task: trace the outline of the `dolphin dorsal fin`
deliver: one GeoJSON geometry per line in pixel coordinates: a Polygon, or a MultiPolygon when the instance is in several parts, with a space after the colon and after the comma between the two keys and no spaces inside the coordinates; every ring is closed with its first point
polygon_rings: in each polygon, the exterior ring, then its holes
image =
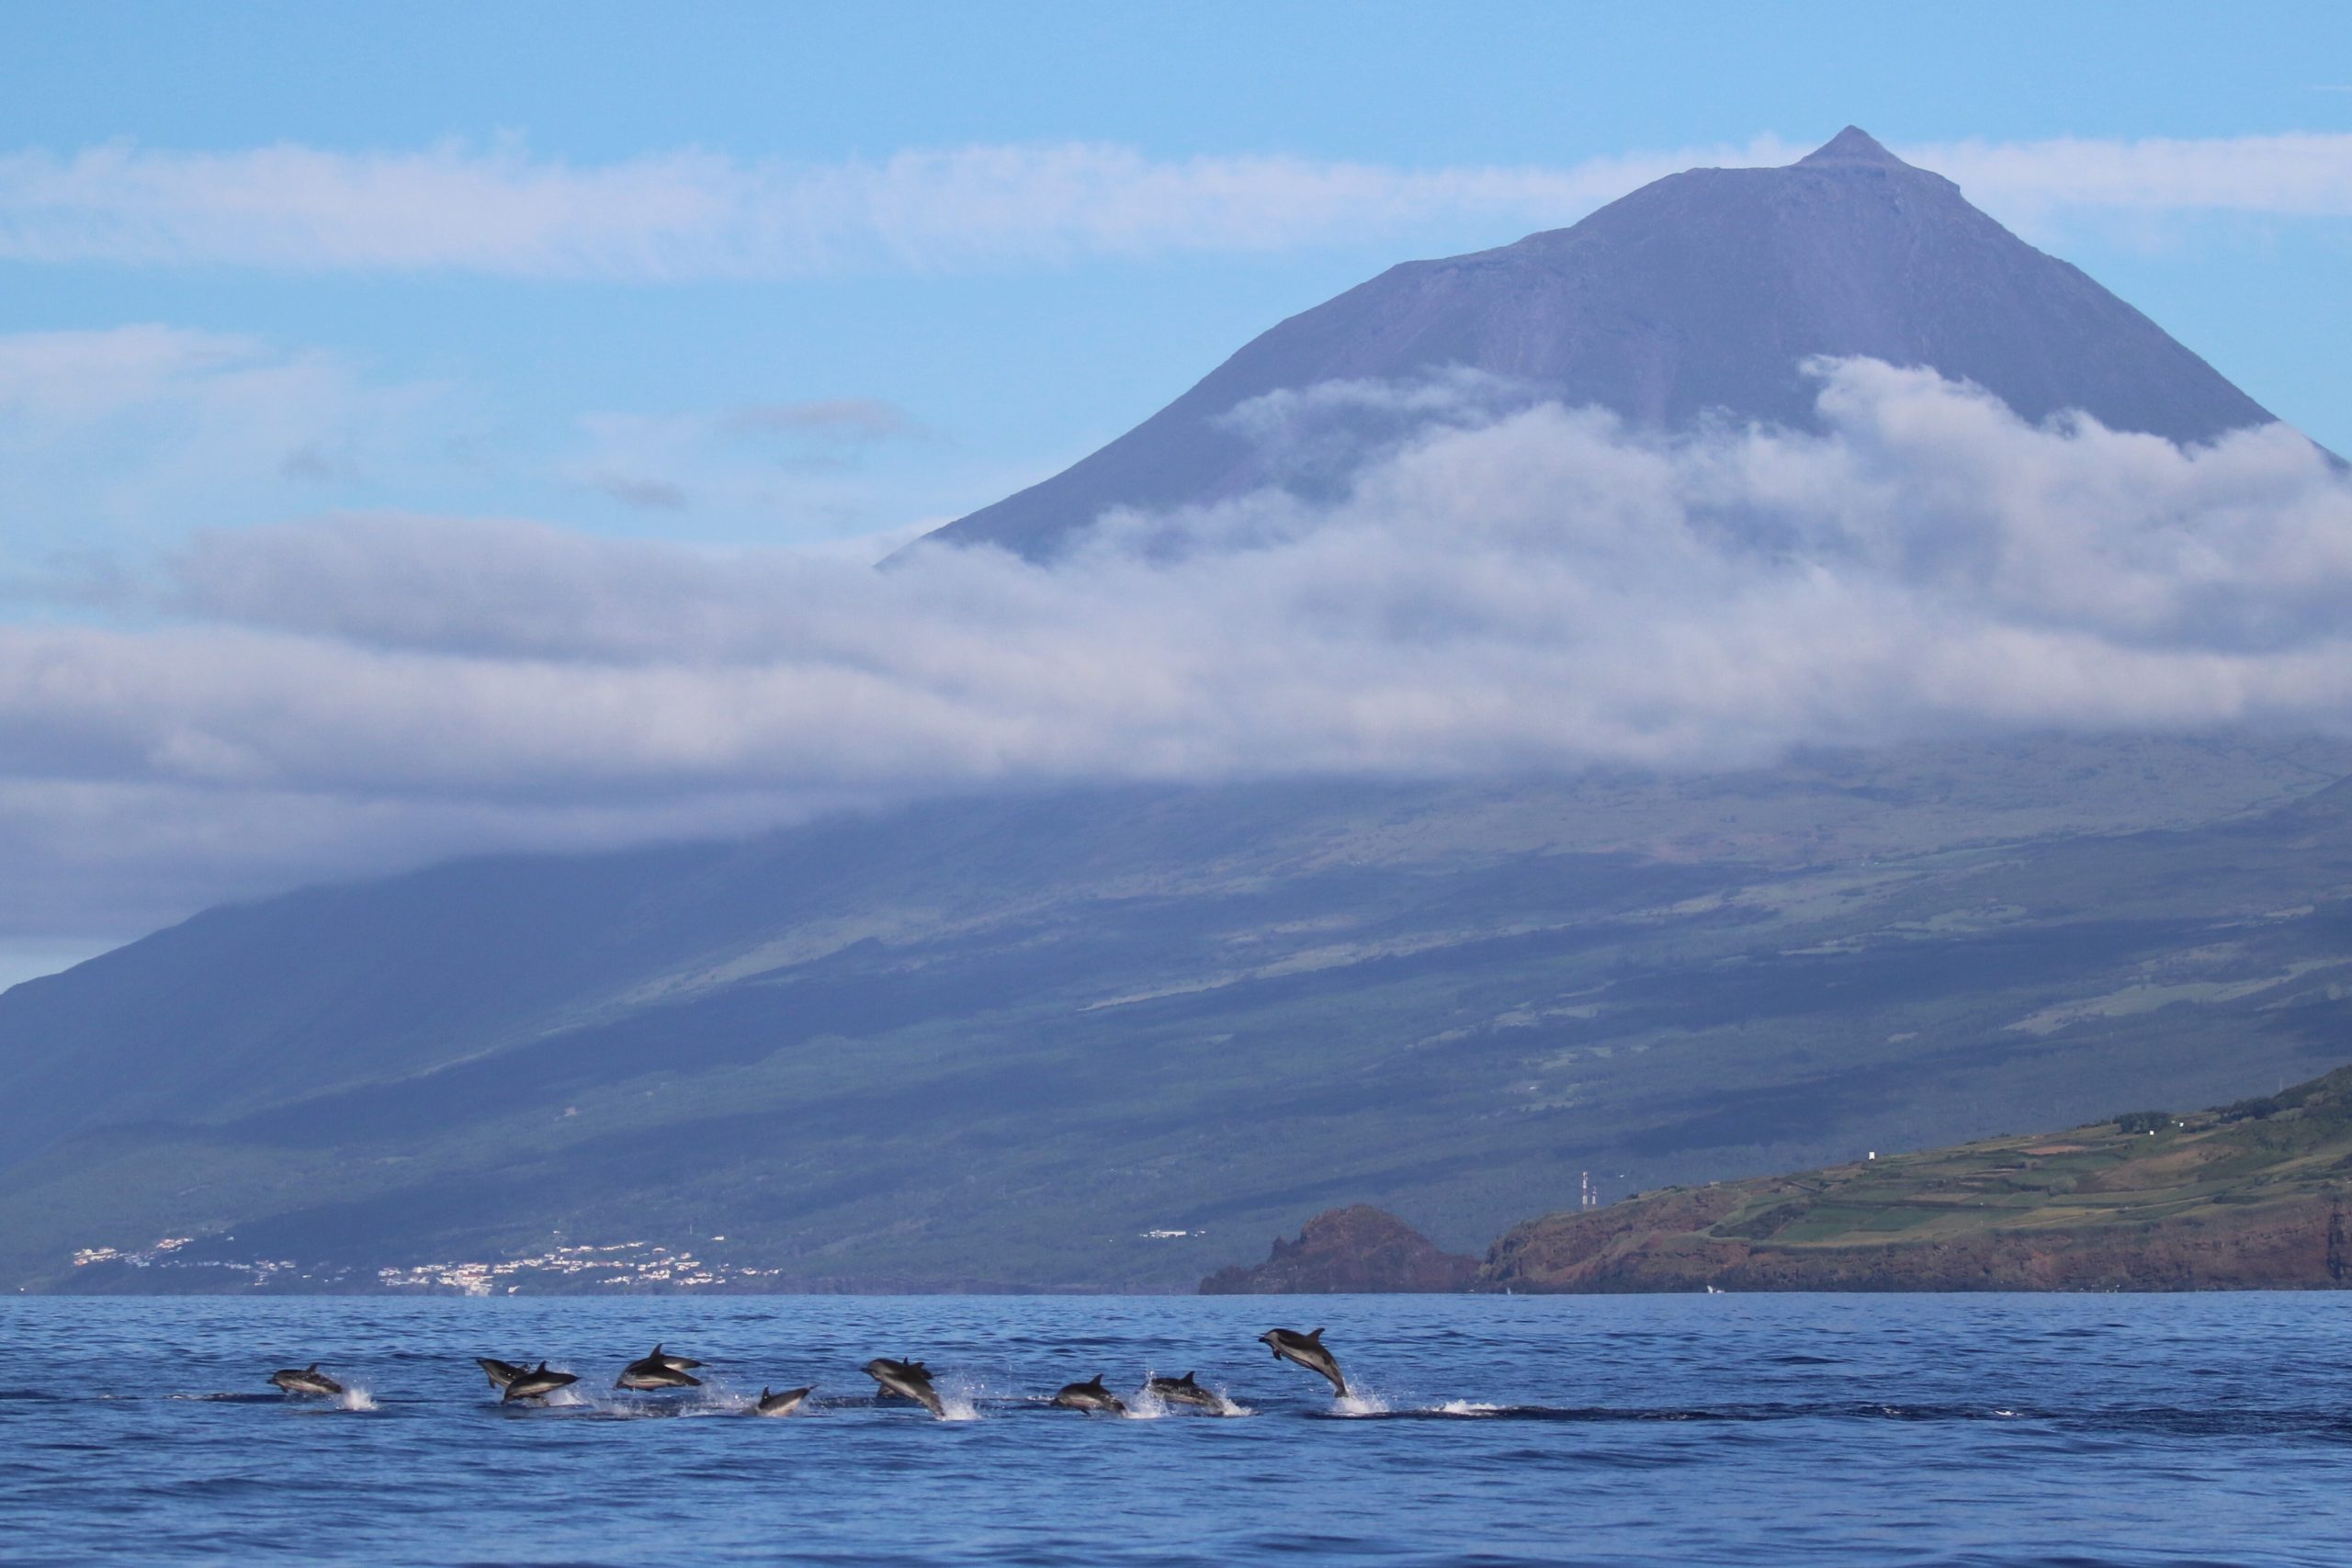
{"type": "Polygon", "coordinates": [[[1180,1383],[1190,1385],[1193,1383],[1195,1375],[1193,1371],[1189,1371],[1177,1380],[1180,1383]]]}
{"type": "Polygon", "coordinates": [[[928,1375],[928,1369],[926,1363],[919,1360],[908,1363],[910,1370],[918,1373],[928,1375]]]}
{"type": "Polygon", "coordinates": [[[319,1363],[313,1361],[305,1370],[309,1372],[315,1372],[318,1371],[319,1363]]]}
{"type": "Polygon", "coordinates": [[[658,1359],[662,1358],[663,1349],[662,1344],[657,1343],[648,1356],[647,1359],[658,1359]]]}
{"type": "Polygon", "coordinates": [[[772,1395],[770,1388],[763,1385],[760,1397],[761,1401],[764,1402],[769,1399],[772,1395]]]}
{"type": "Polygon", "coordinates": [[[1307,1338],[1319,1344],[1325,1329],[1319,1326],[1308,1332],[1307,1338]]]}

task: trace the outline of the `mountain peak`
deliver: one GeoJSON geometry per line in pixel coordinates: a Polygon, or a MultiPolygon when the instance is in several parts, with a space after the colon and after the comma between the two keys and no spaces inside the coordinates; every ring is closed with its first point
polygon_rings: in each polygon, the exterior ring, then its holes
{"type": "Polygon", "coordinates": [[[1866,357],[1934,370],[1986,389],[2030,424],[2077,409],[2109,428],[2199,443],[2273,417],[2143,315],[2077,270],[2032,248],[1968,203],[1956,185],[1901,160],[1851,125],[1793,166],[1696,169],[1652,182],[1566,227],[1475,254],[1405,264],[1271,329],[1148,421],[1055,477],[949,525],[945,540],[991,543],[1044,559],[1074,532],[1115,509],[1158,513],[1272,488],[1314,500],[1345,494],[1352,461],[1390,437],[1373,414],[1311,442],[1257,442],[1225,417],[1252,398],[1335,381],[1407,383],[1464,367],[1566,407],[1599,406],[1643,430],[1686,431],[1712,418],[1818,431],[1825,428],[1808,357],[1866,357]]]}
{"type": "Polygon", "coordinates": [[[1830,141],[1799,161],[1797,166],[1815,166],[1834,164],[1868,164],[1884,167],[1907,169],[1911,167],[1858,126],[1848,125],[1830,141]]]}

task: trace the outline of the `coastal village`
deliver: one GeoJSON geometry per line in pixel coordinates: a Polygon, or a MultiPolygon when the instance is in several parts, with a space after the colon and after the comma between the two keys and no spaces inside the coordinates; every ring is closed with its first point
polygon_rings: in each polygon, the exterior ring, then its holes
{"type": "Polygon", "coordinates": [[[480,1296],[516,1293],[535,1284],[571,1292],[582,1287],[663,1289],[754,1286],[777,1275],[780,1270],[712,1263],[689,1251],[638,1240],[606,1246],[556,1246],[533,1255],[495,1261],[439,1261],[365,1270],[328,1266],[303,1266],[288,1259],[220,1260],[183,1256],[194,1236],[164,1237],[147,1248],[86,1247],[73,1254],[75,1269],[108,1265],[138,1270],[204,1270],[217,1279],[243,1274],[254,1287],[277,1283],[311,1288],[356,1288],[480,1296]]]}

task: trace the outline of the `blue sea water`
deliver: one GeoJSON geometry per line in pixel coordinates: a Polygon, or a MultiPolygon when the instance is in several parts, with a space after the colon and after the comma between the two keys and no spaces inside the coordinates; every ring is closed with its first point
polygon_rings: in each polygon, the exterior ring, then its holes
{"type": "Polygon", "coordinates": [[[2328,1294],[2183,1296],[1772,1296],[1397,1298],[27,1299],[0,1303],[0,1559],[13,1564],[117,1562],[1216,1564],[1280,1561],[1389,1563],[2314,1563],[2352,1562],[2352,1300],[2328,1294]],[[1131,1389],[1149,1371],[1197,1371],[1242,1412],[1123,1420],[1050,1408],[1053,1389],[1099,1371],[1131,1389]],[[503,1409],[471,1357],[547,1359],[582,1375],[576,1404],[503,1409]],[[1363,1397],[1347,1402],[1253,1342],[1267,1326],[1322,1326],[1363,1397]],[[859,1364],[876,1354],[926,1359],[962,1420],[875,1399],[859,1364]],[[706,1362],[704,1389],[658,1396],[613,1393],[616,1369],[659,1341],[706,1362]],[[281,1398],[266,1374],[316,1359],[355,1391],[342,1402],[281,1398]],[[785,1420],[740,1414],[762,1386],[817,1385],[812,1409],[785,1420]]]}

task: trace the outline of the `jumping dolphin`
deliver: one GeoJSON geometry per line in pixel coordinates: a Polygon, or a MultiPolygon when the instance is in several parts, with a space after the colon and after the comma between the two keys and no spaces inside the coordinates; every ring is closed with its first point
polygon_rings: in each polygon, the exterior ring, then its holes
{"type": "Polygon", "coordinates": [[[944,1406],[924,1362],[876,1359],[865,1364],[862,1370],[876,1381],[882,1392],[922,1404],[934,1417],[944,1417],[944,1406]]]}
{"type": "Polygon", "coordinates": [[[1052,1404],[1057,1406],[1123,1416],[1127,1413],[1125,1404],[1106,1389],[1102,1376],[1099,1374],[1089,1382],[1069,1383],[1053,1397],[1052,1404]]]}
{"type": "Polygon", "coordinates": [[[809,1387],[792,1389],[780,1393],[771,1393],[768,1388],[763,1387],[754,1407],[754,1414],[763,1416],[787,1416],[792,1415],[801,1406],[811,1391],[809,1387]]]}
{"type": "Polygon", "coordinates": [[[505,1382],[502,1402],[540,1399],[579,1381],[574,1374],[550,1371],[543,1360],[536,1369],[513,1368],[514,1375],[505,1382]]]}
{"type": "Polygon", "coordinates": [[[1292,1330],[1276,1328],[1261,1335],[1258,1341],[1268,1345],[1276,1359],[1289,1360],[1329,1380],[1338,1397],[1347,1397],[1348,1390],[1337,1360],[1320,1341],[1325,1329],[1318,1327],[1304,1335],[1292,1330]]]}
{"type": "Polygon", "coordinates": [[[492,1388],[503,1390],[517,1377],[531,1370],[526,1365],[507,1362],[495,1358],[477,1357],[475,1361],[485,1372],[492,1388]]]}
{"type": "Polygon", "coordinates": [[[332,1396],[345,1393],[344,1386],[330,1376],[319,1371],[317,1363],[313,1362],[308,1368],[279,1370],[271,1375],[269,1382],[288,1394],[332,1396]]]}
{"type": "Polygon", "coordinates": [[[1227,1408],[1221,1396],[1198,1385],[1193,1373],[1189,1371],[1179,1379],[1155,1375],[1148,1382],[1148,1392],[1166,1404],[1191,1405],[1221,1413],[1227,1408]]]}
{"type": "Polygon", "coordinates": [[[701,1386],[701,1380],[693,1377],[685,1369],[701,1366],[699,1362],[665,1355],[658,1344],[650,1354],[627,1365],[614,1387],[625,1389],[649,1391],[701,1386]]]}

